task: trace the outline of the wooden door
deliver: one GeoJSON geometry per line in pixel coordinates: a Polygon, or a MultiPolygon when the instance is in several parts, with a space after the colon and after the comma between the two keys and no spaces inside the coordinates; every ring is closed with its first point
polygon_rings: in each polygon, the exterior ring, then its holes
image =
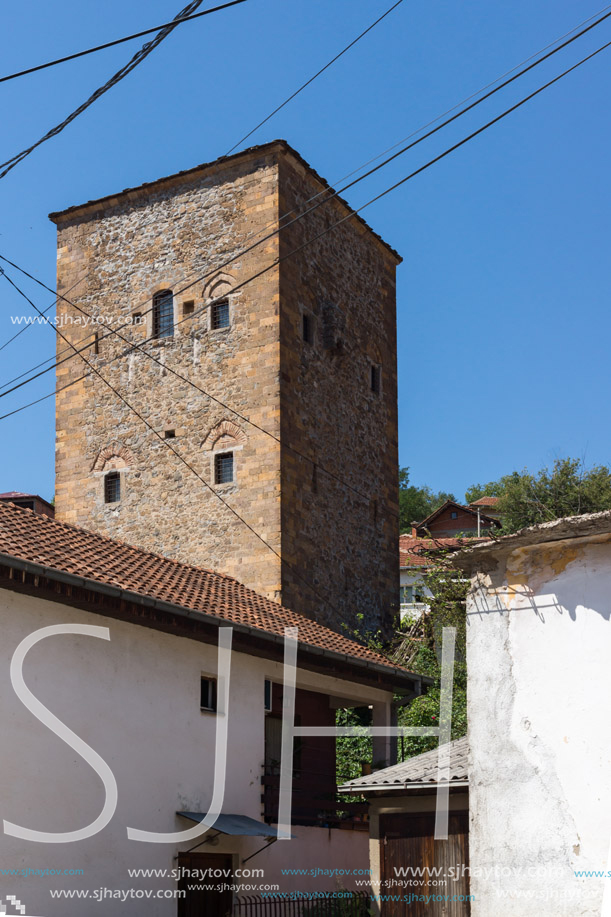
{"type": "Polygon", "coordinates": [[[227,872],[223,877],[212,877],[198,878],[187,875],[179,879],[178,888],[186,892],[186,897],[178,899],[178,917],[226,917],[231,914],[233,903],[233,892],[222,889],[224,884],[232,885],[232,855],[199,853],[185,853],[178,856],[178,866],[190,870],[220,869],[227,872]]]}
{"type": "Polygon", "coordinates": [[[381,894],[396,897],[403,896],[404,900],[381,900],[381,917],[468,917],[470,910],[469,901],[407,901],[410,894],[423,896],[434,895],[464,897],[469,894],[468,872],[462,876],[462,865],[468,866],[468,812],[450,813],[447,841],[434,841],[435,813],[425,813],[414,815],[405,813],[380,816],[380,830],[381,894]],[[424,870],[423,874],[400,874],[401,867],[424,870]],[[461,873],[460,878],[456,881],[446,876],[450,868],[461,873]],[[414,884],[407,884],[403,887],[384,883],[403,879],[414,884]],[[427,873],[426,869],[438,871],[438,875],[427,873]],[[437,884],[445,878],[445,884],[437,884]]]}

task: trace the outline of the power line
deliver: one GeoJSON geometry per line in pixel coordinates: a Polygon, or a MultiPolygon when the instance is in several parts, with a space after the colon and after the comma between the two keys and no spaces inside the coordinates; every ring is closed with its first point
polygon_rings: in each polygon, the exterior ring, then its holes
{"type": "MultiPolygon", "coordinates": [[[[446,157],[497,123],[572,72],[611,46],[611,42],[608,42],[573,65],[470,134],[368,201],[296,248],[277,259],[265,268],[235,286],[228,292],[232,293],[261,276],[285,260],[317,241],[328,233],[349,220],[370,206],[446,157]]],[[[0,417],[0,421],[19,412],[51,396],[50,394],[0,417]]],[[[205,306],[182,319],[177,325],[193,318],[209,306],[205,306]]],[[[70,382],[67,387],[83,380],[84,376],[70,382]]],[[[116,334],[124,325],[114,329],[108,334],[116,334]]],[[[13,263],[0,254],[1,259],[16,267],[13,263]]],[[[148,343],[153,338],[149,338],[140,345],[148,343]]],[[[33,276],[24,272],[28,276],[35,280],[33,276]]],[[[5,391],[0,397],[9,393],[5,391]]],[[[134,349],[133,343],[129,349],[134,349]]]]}
{"type": "Polygon", "coordinates": [[[397,2],[387,10],[377,19],[334,57],[279,105],[268,115],[246,134],[233,146],[228,151],[225,156],[229,155],[246,140],[298,95],[336,62],[403,2],[403,0],[397,0],[397,2]]]}
{"type": "MultiPolygon", "coordinates": [[[[599,14],[588,18],[574,28],[543,48],[542,51],[526,59],[523,63],[526,63],[541,53],[552,47],[568,35],[572,35],[577,29],[581,30],[553,50],[541,57],[529,66],[521,70],[509,79],[504,81],[470,105],[462,109],[459,112],[419,138],[406,146],[377,166],[353,181],[336,191],[332,191],[332,189],[324,189],[306,200],[305,206],[330,191],[330,195],[289,222],[279,226],[272,232],[262,238],[251,246],[238,252],[238,253],[219,265],[209,272],[199,276],[191,283],[179,290],[175,295],[179,295],[195,284],[205,279],[209,276],[227,266],[237,259],[273,237],[284,228],[287,228],[298,220],[303,218],[323,204],[328,202],[381,169],[395,159],[404,154],[443,128],[468,112],[517,79],[557,53],[582,36],[599,25],[611,16],[611,11],[592,22],[599,14]],[[581,29],[582,25],[587,25],[587,28],[581,29]]],[[[445,116],[441,115],[404,139],[409,139],[445,116]]],[[[476,96],[481,92],[503,79],[505,75],[483,87],[483,89],[463,101],[468,101],[476,96]]],[[[63,360],[58,362],[32,377],[32,381],[64,362],[63,360]]],[[[380,156],[376,156],[357,169],[350,173],[344,177],[349,177],[376,160],[380,156]]],[[[0,387],[5,388],[15,381],[22,377],[26,373],[23,373],[11,380],[0,387]]],[[[48,358],[30,369],[32,371],[54,358],[48,358]]],[[[295,211],[289,211],[282,216],[279,222],[292,215],[295,211]]],[[[18,385],[6,392],[0,394],[0,398],[4,394],[10,394],[22,385],[18,385]]],[[[513,73],[523,64],[520,64],[506,72],[509,74],[513,73]]],[[[450,109],[445,114],[455,111],[462,103],[457,103],[459,104],[450,109]]],[[[388,152],[404,141],[399,141],[399,143],[394,145],[385,152],[388,152]]],[[[611,9],[610,5],[599,12],[604,12],[611,9]]],[[[150,297],[141,304],[145,305],[150,301],[150,297]]],[[[60,352],[59,356],[71,348],[67,348],[60,352]]],[[[146,315],[151,310],[149,309],[141,314],[146,315]]],[[[117,330],[120,330],[128,325],[126,323],[117,330]]],[[[267,225],[270,226],[275,225],[273,222],[267,225]]],[[[100,340],[102,340],[108,335],[104,335],[100,340]]],[[[66,359],[73,359],[71,356],[66,359]]],[[[23,384],[27,384],[28,380],[23,384]]]]}
{"type": "Polygon", "coordinates": [[[0,179],[4,178],[11,170],[33,152],[37,147],[56,136],[103,95],[122,80],[140,64],[164,39],[168,37],[177,25],[199,7],[204,0],[192,0],[175,18],[171,23],[164,28],[150,41],[144,44],[128,63],[113,75],[104,85],[100,87],[83,103],[60,123],[47,132],[44,136],[27,148],[0,165],[0,179]]]}
{"type": "Polygon", "coordinates": [[[185,22],[191,21],[215,12],[223,10],[241,3],[247,0],[231,0],[231,2],[190,15],[176,17],[174,20],[132,34],[88,49],[7,75],[0,78],[0,83],[5,82],[49,68],[129,41],[150,34],[157,32],[170,26],[180,25],[185,22]]]}
{"type": "MultiPolygon", "coordinates": [[[[151,433],[183,463],[186,467],[258,540],[278,558],[281,564],[285,564],[297,579],[308,587],[316,598],[328,606],[334,612],[339,611],[329,601],[319,594],[310,581],[305,578],[261,535],[222,496],[219,492],[212,487],[199,473],[188,460],[171,445],[171,441],[165,439],[123,395],[99,371],[87,358],[80,354],[81,358],[89,368],[138,419],[142,422],[151,433]]],[[[34,309],[42,317],[42,313],[32,301],[1,268],[4,277],[13,287],[34,309]]],[[[58,328],[54,328],[55,332],[70,346],[70,341],[58,328]]]]}

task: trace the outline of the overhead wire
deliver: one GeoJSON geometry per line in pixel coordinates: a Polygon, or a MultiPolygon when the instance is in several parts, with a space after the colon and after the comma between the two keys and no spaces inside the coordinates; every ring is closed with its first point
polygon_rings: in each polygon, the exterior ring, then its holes
{"type": "MultiPolygon", "coordinates": [[[[508,85],[548,59],[588,32],[595,28],[611,16],[611,4],[597,13],[583,21],[559,38],[545,46],[541,51],[535,53],[494,81],[456,105],[443,114],[434,119],[416,131],[407,136],[404,140],[416,136],[428,127],[455,110],[490,87],[493,86],[510,73],[515,75],[501,83],[489,92],[441,124],[381,163],[377,166],[347,185],[334,192],[331,188],[325,188],[305,201],[304,206],[306,206],[328,192],[332,192],[324,200],[302,213],[288,224],[280,225],[272,232],[262,238],[255,244],[246,249],[243,249],[223,263],[216,266],[210,273],[198,276],[192,283],[178,291],[176,295],[180,295],[196,283],[200,282],[213,273],[221,270],[259,245],[273,237],[284,228],[289,226],[298,219],[302,219],[319,206],[337,197],[347,190],[381,169],[397,158],[416,146],[477,106],[508,85]],[[553,50],[538,59],[531,65],[515,73],[523,65],[554,46],[559,42],[563,42],[553,50]],[[567,36],[573,36],[566,41],[562,41],[567,36]],[[599,13],[606,14],[599,17],[599,13]],[[587,27],[582,29],[582,25],[587,27]]],[[[368,165],[381,157],[385,153],[382,153],[346,175],[340,182],[359,172],[368,165]]],[[[25,373],[18,376],[1,385],[0,388],[6,388],[13,382],[22,377],[25,373]]],[[[278,224],[282,223],[285,218],[292,216],[295,211],[291,210],[279,218],[278,224]]],[[[47,362],[51,361],[53,356],[31,368],[31,372],[47,362]]],[[[51,366],[46,370],[31,378],[36,379],[55,367],[51,366]]],[[[384,152],[390,152],[404,141],[399,141],[384,152]]],[[[276,225],[276,221],[270,223],[260,231],[264,233],[269,226],[276,225]]],[[[66,347],[65,351],[61,351],[56,357],[71,349],[66,347]]],[[[152,299],[148,298],[142,305],[146,305],[152,299]]],[[[10,394],[14,388],[2,394],[10,394]]],[[[57,363],[53,366],[61,365],[61,361],[57,363]]],[[[128,323],[125,323],[121,328],[126,327],[128,323]]]]}
{"type": "Polygon", "coordinates": [[[189,15],[180,16],[170,21],[93,47],[25,69],[0,77],[0,83],[5,82],[83,57],[90,54],[157,32],[170,26],[174,27],[183,23],[191,21],[245,2],[247,0],[232,0],[230,2],[189,15]]]}
{"type": "Polygon", "coordinates": [[[80,106],[68,115],[65,119],[50,130],[41,138],[22,151],[0,165],[0,179],[4,178],[7,174],[35,150],[44,143],[56,136],[107,92],[121,81],[138,66],[160,43],[164,41],[179,24],[181,20],[190,15],[200,6],[203,0],[192,0],[178,15],[151,40],[145,43],[129,62],[118,71],[100,87],[93,92],[80,106]]]}
{"type": "MultiPolygon", "coordinates": [[[[610,47],[611,41],[603,45],[532,92],[470,134],[378,194],[359,207],[329,226],[288,253],[278,258],[265,268],[233,287],[228,293],[234,292],[261,276],[288,258],[293,256],[357,215],[365,209],[384,197],[460,148],[553,85],[610,47]]],[[[7,414],[0,416],[0,421],[19,412],[55,394],[53,393],[14,410],[7,414]]],[[[206,309],[207,305],[180,320],[177,325],[192,319],[206,309]]],[[[77,383],[87,376],[83,376],[68,383],[64,388],[77,383]]],[[[17,267],[13,262],[0,255],[1,259],[17,267]]],[[[32,275],[18,268],[25,274],[35,280],[32,275]]],[[[114,329],[109,333],[116,334],[118,329],[114,329]]],[[[130,350],[135,349],[132,342],[130,350]]],[[[149,341],[144,341],[139,347],[149,341]]],[[[41,281],[35,281],[43,285],[41,281]]]]}

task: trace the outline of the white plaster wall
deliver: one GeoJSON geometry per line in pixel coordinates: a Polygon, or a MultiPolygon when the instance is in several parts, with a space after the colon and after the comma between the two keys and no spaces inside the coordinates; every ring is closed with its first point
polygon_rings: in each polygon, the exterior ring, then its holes
{"type": "Polygon", "coordinates": [[[601,915],[604,880],[575,878],[574,870],[606,870],[611,830],[611,748],[608,711],[611,707],[611,543],[574,540],[513,551],[504,569],[476,581],[468,603],[468,628],[471,848],[473,917],[592,917],[601,915]]]}
{"type": "MultiPolygon", "coordinates": [[[[59,623],[86,623],[110,628],[111,642],[77,635],[53,636],[34,646],[26,660],[23,677],[34,694],[108,763],[117,779],[119,798],[115,817],[99,835],[73,844],[35,844],[0,833],[0,869],[84,869],[83,877],[0,877],[0,898],[15,894],[27,908],[26,913],[49,917],[82,917],[125,914],[136,917],[169,917],[177,912],[175,900],[85,902],[50,899],[49,888],[174,889],[172,879],[130,879],[127,868],[173,868],[176,851],[190,849],[196,841],[176,846],[128,841],[126,826],[157,832],[184,830],[192,825],[174,815],[177,810],[207,811],[212,793],[216,716],[199,711],[200,674],[215,674],[217,649],[208,645],[0,589],[0,733],[3,739],[0,772],[0,818],[40,831],[65,832],[93,822],[103,807],[104,793],[100,779],[84,761],[21,705],[8,679],[10,659],[21,640],[37,629],[59,623]]],[[[282,665],[240,653],[232,654],[227,778],[223,811],[261,819],[261,768],[264,756],[264,678],[282,681],[282,665]]],[[[367,833],[296,828],[297,840],[278,842],[247,865],[265,869],[264,883],[280,881],[282,890],[331,890],[335,880],[309,876],[298,879],[279,879],[279,870],[286,866],[313,868],[317,866],[342,868],[367,865],[367,833]]],[[[391,699],[388,693],[299,670],[298,686],[368,703],[391,699]]],[[[223,838],[217,846],[200,848],[211,853],[228,851],[236,855],[236,863],[266,843],[264,839],[223,838]]]]}

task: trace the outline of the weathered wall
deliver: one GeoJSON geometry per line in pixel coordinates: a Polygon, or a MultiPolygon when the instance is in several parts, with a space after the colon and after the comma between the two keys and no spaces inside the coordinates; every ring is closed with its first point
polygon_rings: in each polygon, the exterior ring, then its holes
{"type": "MultiPolygon", "coordinates": [[[[332,627],[363,614],[365,627],[386,629],[398,605],[398,456],[396,340],[396,257],[354,217],[281,264],[281,374],[282,486],[283,490],[282,531],[283,554],[307,578],[323,601],[296,579],[288,567],[283,568],[283,594],[288,605],[310,608],[332,627]],[[371,365],[381,367],[380,393],[371,390],[371,365]],[[311,344],[303,340],[302,315],[309,315],[313,330],[311,344]]],[[[280,165],[280,211],[298,211],[323,190],[323,185],[295,159],[285,156],[280,165]]],[[[284,257],[347,216],[345,206],[333,200],[281,232],[280,255],[284,257]]]]}
{"type": "Polygon", "coordinates": [[[606,870],[611,830],[608,802],[611,791],[611,759],[606,713],[611,703],[611,625],[611,542],[579,539],[515,549],[496,571],[476,578],[468,605],[468,629],[471,849],[473,917],[600,917],[604,880],[575,878],[574,870],[606,870]]]}
{"type": "MultiPolygon", "coordinates": [[[[112,821],[97,835],[73,844],[36,844],[0,833],[0,860],[3,869],[83,869],[83,876],[3,877],[1,897],[17,895],[29,913],[52,917],[92,917],[96,916],[171,917],[177,913],[175,900],[86,901],[50,898],[49,889],[128,889],[162,891],[177,888],[173,878],[130,878],[128,868],[171,870],[176,866],[175,853],[194,847],[194,839],[180,845],[141,843],[127,839],[126,827],[163,832],[187,830],[192,824],[176,816],[177,811],[207,811],[211,801],[214,773],[216,715],[200,711],[199,677],[217,673],[217,647],[36,598],[0,589],[0,733],[3,737],[2,764],[2,818],[21,826],[48,832],[72,831],[90,824],[102,810],[105,792],[95,771],[52,732],[34,718],[14,694],[9,677],[10,660],[20,642],[38,629],[55,624],[79,623],[110,628],[110,641],[75,635],[49,636],[30,651],[24,666],[25,683],[42,702],[107,762],[118,784],[118,806],[112,821]]],[[[261,819],[261,779],[264,756],[264,679],[282,682],[282,665],[262,658],[234,652],[231,671],[226,782],[222,811],[261,819]]],[[[279,883],[282,891],[333,891],[337,882],[327,875],[281,876],[282,867],[363,869],[368,865],[366,832],[294,827],[295,840],[279,841],[246,865],[265,870],[255,884],[279,883]]],[[[346,698],[347,703],[391,702],[391,693],[298,669],[297,688],[346,698]]],[[[264,838],[224,837],[203,852],[232,853],[235,866],[264,845],[264,838]]]]}
{"type": "MultiPolygon", "coordinates": [[[[209,331],[209,310],[176,326],[174,337],[146,344],[162,366],[112,336],[86,351],[87,358],[162,436],[170,429],[177,435],[169,442],[204,479],[201,483],[94,374],[65,389],[85,371],[78,357],[60,365],[57,372],[57,518],[108,534],[143,548],[232,575],[245,584],[338,630],[346,623],[354,628],[361,613],[370,628],[387,627],[398,604],[397,407],[396,400],[395,255],[358,220],[351,221],[230,296],[231,328],[209,331]],[[213,481],[213,454],[235,447],[236,481],[219,487],[213,481]],[[121,503],[104,504],[103,475],[113,468],[122,471],[121,503]],[[315,320],[312,345],[303,341],[300,317],[306,308],[315,320]],[[371,364],[382,366],[381,394],[371,392],[371,364]],[[166,365],[195,381],[211,398],[172,375],[166,365]],[[233,508],[267,542],[267,546],[232,513],[233,508]],[[230,407],[273,435],[275,439],[233,414],[230,407]],[[338,347],[327,347],[329,333],[337,335],[338,347]]],[[[254,153],[58,216],[58,289],[89,313],[116,321],[149,310],[154,292],[180,289],[199,275],[213,274],[175,297],[175,319],[181,321],[183,302],[193,301],[196,312],[221,291],[244,282],[348,212],[344,204],[329,205],[214,274],[223,261],[278,225],[278,217],[323,188],[322,183],[280,144],[254,153]]],[[[93,341],[92,327],[66,323],[62,330],[74,341],[93,341]]],[[[122,331],[130,340],[143,341],[151,334],[150,315],[142,324],[122,331]]],[[[78,310],[63,302],[57,309],[66,322],[79,321],[78,310]]]]}

